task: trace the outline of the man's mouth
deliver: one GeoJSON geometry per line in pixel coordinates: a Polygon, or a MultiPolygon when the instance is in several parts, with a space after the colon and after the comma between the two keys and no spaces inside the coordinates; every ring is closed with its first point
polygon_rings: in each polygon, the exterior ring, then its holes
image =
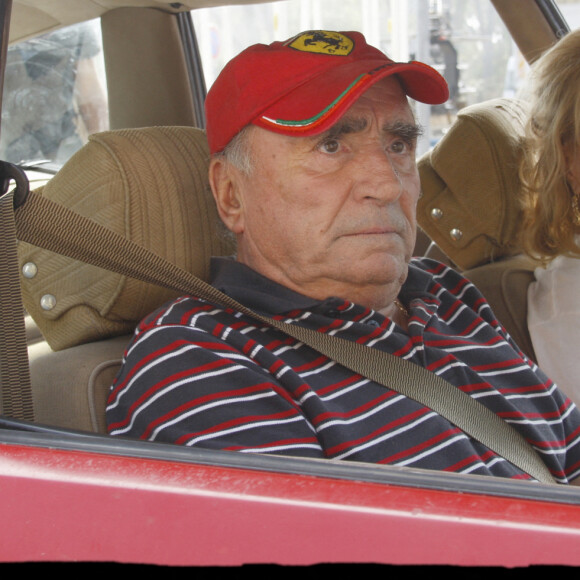
{"type": "Polygon", "coordinates": [[[394,234],[398,234],[399,232],[393,228],[377,227],[373,227],[355,231],[344,235],[349,237],[356,236],[370,236],[377,235],[375,236],[394,234]]]}

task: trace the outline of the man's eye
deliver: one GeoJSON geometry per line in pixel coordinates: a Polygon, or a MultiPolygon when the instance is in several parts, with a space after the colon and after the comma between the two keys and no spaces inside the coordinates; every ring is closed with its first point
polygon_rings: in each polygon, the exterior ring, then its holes
{"type": "Polygon", "coordinates": [[[408,148],[408,144],[403,141],[397,141],[393,143],[392,143],[390,147],[391,151],[395,153],[405,153],[408,148]]]}
{"type": "Polygon", "coordinates": [[[325,153],[331,153],[329,154],[335,153],[339,150],[340,146],[338,139],[329,139],[324,141],[319,145],[319,149],[325,153]]]}

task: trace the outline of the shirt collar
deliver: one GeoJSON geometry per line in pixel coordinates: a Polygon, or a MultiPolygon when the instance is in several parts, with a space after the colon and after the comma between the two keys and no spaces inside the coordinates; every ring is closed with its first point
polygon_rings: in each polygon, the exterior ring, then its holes
{"type": "Polygon", "coordinates": [[[261,313],[276,314],[281,314],[295,309],[306,310],[312,309],[320,305],[321,301],[302,295],[263,276],[247,266],[231,258],[215,257],[211,259],[210,279],[213,286],[250,309],[261,313]]]}
{"type": "MultiPolygon", "coordinates": [[[[336,304],[337,298],[331,297],[324,301],[317,300],[298,293],[263,276],[254,270],[232,258],[216,257],[211,258],[210,283],[216,288],[247,307],[262,314],[274,315],[286,313],[295,310],[311,310],[336,304]]],[[[417,264],[412,261],[409,265],[408,277],[401,290],[399,297],[406,305],[414,298],[423,297],[428,293],[428,289],[432,282],[432,276],[417,264]]]]}

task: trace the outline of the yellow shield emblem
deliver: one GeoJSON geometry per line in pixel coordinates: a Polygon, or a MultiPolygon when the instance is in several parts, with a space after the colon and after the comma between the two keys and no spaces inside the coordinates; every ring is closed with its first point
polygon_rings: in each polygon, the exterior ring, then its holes
{"type": "Polygon", "coordinates": [[[354,42],[348,37],[340,33],[328,31],[311,31],[302,34],[294,38],[288,45],[297,50],[308,52],[332,55],[346,56],[354,49],[354,42]]]}

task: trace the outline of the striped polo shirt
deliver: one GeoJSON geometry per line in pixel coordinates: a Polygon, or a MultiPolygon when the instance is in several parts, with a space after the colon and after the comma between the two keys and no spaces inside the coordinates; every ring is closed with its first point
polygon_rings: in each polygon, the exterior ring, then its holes
{"type": "MultiPolygon", "coordinates": [[[[340,459],[457,472],[527,479],[527,475],[427,407],[347,369],[278,330],[228,308],[188,296],[177,299],[151,314],[139,324],[109,395],[107,417],[109,433],[184,445],[243,452],[340,459]]],[[[399,298],[409,311],[408,331],[377,312],[340,298],[317,301],[279,285],[234,260],[219,258],[212,261],[212,284],[245,306],[274,318],[347,339],[409,360],[441,376],[509,422],[533,445],[558,482],[567,482],[580,474],[580,413],[532,361],[528,360],[503,329],[480,292],[466,279],[441,263],[426,259],[413,259],[399,298]]]]}

